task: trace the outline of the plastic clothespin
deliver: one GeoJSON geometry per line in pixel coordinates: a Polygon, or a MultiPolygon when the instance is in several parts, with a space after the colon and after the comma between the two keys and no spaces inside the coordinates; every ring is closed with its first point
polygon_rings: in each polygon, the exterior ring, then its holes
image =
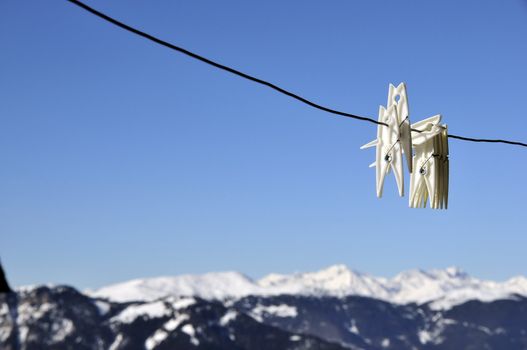
{"type": "Polygon", "coordinates": [[[415,154],[413,157],[413,167],[414,171],[411,176],[409,206],[413,208],[425,208],[428,200],[430,201],[430,207],[434,209],[446,209],[448,205],[449,169],[448,148],[448,137],[446,125],[440,125],[441,115],[437,115],[411,125],[413,135],[412,144],[415,150],[415,154]]]}
{"type": "Polygon", "coordinates": [[[403,154],[405,154],[408,169],[411,174],[412,170],[412,154],[411,129],[409,115],[409,107],[405,83],[401,83],[396,87],[392,84],[389,85],[389,89],[387,107],[394,105],[396,106],[399,123],[399,128],[400,136],[399,138],[403,154]]]}
{"type": "Polygon", "coordinates": [[[376,167],[376,187],[377,197],[382,197],[383,188],[385,177],[393,169],[400,196],[404,196],[404,179],[402,153],[405,153],[409,171],[412,171],[411,131],[409,119],[409,110],[405,84],[401,83],[396,87],[390,83],[389,90],[387,108],[380,106],[379,111],[379,122],[387,125],[378,125],[377,138],[361,147],[361,149],[364,149],[376,146],[376,160],[369,167],[376,167]]]}

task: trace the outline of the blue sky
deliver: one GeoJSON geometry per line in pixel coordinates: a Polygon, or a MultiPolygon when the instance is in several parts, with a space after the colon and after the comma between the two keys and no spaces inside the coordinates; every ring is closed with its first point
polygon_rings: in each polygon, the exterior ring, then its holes
{"type": "MultiPolygon", "coordinates": [[[[376,199],[372,151],[358,148],[375,137],[375,126],[318,111],[270,90],[215,69],[116,28],[63,1],[4,1],[0,4],[0,256],[14,285],[51,282],[91,288],[136,277],[237,270],[257,278],[269,272],[312,271],[338,262],[375,275],[390,276],[404,269],[459,266],[475,276],[501,280],[519,274],[527,275],[525,215],[527,148],[450,140],[451,188],[449,211],[408,209],[407,198],[398,198],[394,178],[388,179],[382,200],[376,199]]],[[[379,105],[386,103],[388,83],[406,81],[413,122],[440,112],[453,134],[527,141],[525,101],[527,97],[527,2],[522,0],[496,1],[274,1],[97,1],[87,3],[125,22],[205,56],[267,80],[329,107],[376,118],[379,105]]]]}

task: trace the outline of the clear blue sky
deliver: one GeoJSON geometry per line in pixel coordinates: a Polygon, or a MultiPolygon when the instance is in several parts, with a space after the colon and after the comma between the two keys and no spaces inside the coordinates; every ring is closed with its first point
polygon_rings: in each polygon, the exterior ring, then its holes
{"type": "MultiPolygon", "coordinates": [[[[371,274],[389,276],[405,269],[459,266],[476,276],[501,280],[519,274],[527,275],[526,183],[527,148],[451,141],[451,190],[449,211],[408,209],[407,198],[397,198],[394,178],[388,179],[383,200],[375,197],[374,169],[368,169],[375,152],[358,148],[375,137],[376,128],[370,124],[326,114],[270,90],[215,69],[116,28],[64,1],[1,1],[0,5],[0,256],[14,285],[53,282],[89,288],[138,277],[237,270],[257,278],[269,272],[312,271],[338,262],[371,274]]],[[[210,58],[268,80],[332,108],[377,118],[378,105],[386,103],[388,83],[407,82],[413,122],[440,112],[453,134],[527,141],[527,2],[523,0],[493,1],[303,1],[96,1],[87,3],[141,29],[210,58]]]]}

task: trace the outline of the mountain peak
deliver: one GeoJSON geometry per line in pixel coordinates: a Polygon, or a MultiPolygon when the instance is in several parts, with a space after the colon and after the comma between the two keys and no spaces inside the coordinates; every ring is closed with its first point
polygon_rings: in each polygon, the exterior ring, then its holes
{"type": "Polygon", "coordinates": [[[468,274],[463,270],[456,266],[452,266],[448,267],[444,270],[452,277],[458,277],[463,278],[468,277],[468,274]]]}
{"type": "Polygon", "coordinates": [[[341,274],[345,273],[345,274],[349,273],[353,273],[353,271],[348,268],[347,265],[343,264],[334,264],[336,265],[332,265],[321,270],[319,270],[319,273],[324,273],[336,275],[334,274],[341,274]]]}
{"type": "Polygon", "coordinates": [[[417,269],[407,270],[400,273],[396,275],[393,279],[393,281],[398,282],[402,282],[406,281],[414,283],[420,283],[423,281],[452,280],[463,279],[467,279],[471,277],[465,272],[460,268],[453,266],[442,269],[434,269],[427,271],[421,269],[417,269]]]}
{"type": "Polygon", "coordinates": [[[171,277],[159,277],[143,279],[137,279],[104,287],[93,292],[89,292],[91,296],[106,298],[119,302],[140,300],[149,301],[165,297],[170,295],[183,296],[196,296],[205,299],[222,299],[234,297],[241,297],[252,294],[258,293],[259,291],[253,280],[239,272],[228,271],[226,272],[215,272],[198,275],[183,275],[171,277]]]}
{"type": "Polygon", "coordinates": [[[427,271],[419,269],[404,271],[390,279],[372,276],[354,271],[343,264],[338,264],[313,272],[286,274],[270,274],[257,281],[237,272],[218,272],[199,275],[185,275],[134,280],[102,288],[88,294],[92,296],[106,298],[118,301],[153,300],[167,296],[193,296],[211,300],[238,299],[249,295],[262,296],[287,294],[292,295],[325,296],[343,297],[353,295],[364,296],[400,304],[413,303],[421,304],[432,302],[431,307],[447,308],[471,299],[485,300],[486,301],[509,297],[513,294],[527,295],[527,278],[520,276],[502,283],[479,280],[470,276],[458,267],[452,267],[427,271]]]}

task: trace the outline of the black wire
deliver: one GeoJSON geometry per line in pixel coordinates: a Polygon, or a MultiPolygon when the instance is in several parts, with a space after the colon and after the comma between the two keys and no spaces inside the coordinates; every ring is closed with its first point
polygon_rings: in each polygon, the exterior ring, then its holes
{"type": "MultiPolygon", "coordinates": [[[[161,45],[179,52],[220,69],[257,83],[268,87],[283,94],[293,98],[317,109],[330,113],[346,117],[369,122],[378,125],[388,126],[386,123],[380,122],[372,118],[357,115],[336,110],[319,105],[300,96],[264,80],[252,76],[206,58],[146,33],[125,24],[107,15],[96,10],[77,0],[67,0],[100,18],[130,32],[140,36],[161,45]]],[[[527,147],[526,143],[496,139],[478,139],[453,135],[447,135],[451,138],[474,142],[481,142],[502,143],[527,147]]]]}
{"type": "Polygon", "coordinates": [[[269,82],[260,79],[239,71],[206,58],[170,43],[167,42],[127,25],[96,10],[77,0],[66,0],[113,24],[126,30],[143,37],[156,43],[177,51],[215,67],[229,72],[252,81],[269,87],[277,91],[318,109],[334,114],[373,123],[379,125],[383,125],[388,126],[386,124],[370,118],[339,111],[322,106],[284,89],[269,82]]]}
{"type": "Polygon", "coordinates": [[[451,138],[467,141],[473,142],[477,142],[498,143],[503,143],[512,145],[516,145],[520,146],[527,147],[527,143],[512,141],[497,139],[479,139],[461,136],[454,135],[449,133],[448,137],[451,138]]]}

